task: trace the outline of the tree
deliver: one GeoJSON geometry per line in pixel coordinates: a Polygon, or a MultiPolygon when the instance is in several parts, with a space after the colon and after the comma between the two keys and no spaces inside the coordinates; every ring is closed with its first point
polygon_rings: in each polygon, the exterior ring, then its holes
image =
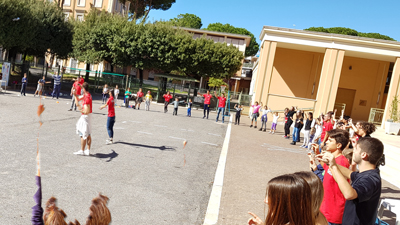
{"type": "MultiPolygon", "coordinates": [[[[142,18],[142,23],[146,20],[149,13],[152,9],[157,10],[162,10],[164,11],[169,9],[175,1],[176,0],[131,0],[129,9],[132,14],[132,19],[135,20],[139,18],[142,18]]],[[[118,0],[122,3],[124,4],[129,1],[127,0],[118,0]]]]}
{"type": "Polygon", "coordinates": [[[211,87],[216,88],[214,87],[219,87],[223,85],[227,86],[226,85],[228,84],[224,82],[223,79],[218,78],[210,77],[208,81],[208,85],[211,87]]]}
{"type": "Polygon", "coordinates": [[[213,24],[209,24],[207,28],[204,29],[206,30],[229,33],[247,35],[251,37],[250,43],[248,47],[246,47],[245,56],[251,56],[255,55],[258,51],[259,50],[259,46],[253,34],[246,29],[244,28],[238,28],[233,26],[229,24],[215,23],[211,23],[213,24]]]}
{"type": "Polygon", "coordinates": [[[199,29],[202,27],[202,23],[201,18],[193,14],[189,14],[187,13],[185,14],[179,14],[176,18],[170,19],[170,21],[171,25],[179,27],[185,27],[190,28],[199,29]]]}
{"type": "Polygon", "coordinates": [[[311,27],[303,30],[312,31],[328,33],[331,33],[347,35],[365,37],[379,39],[390,40],[394,41],[396,40],[388,36],[379,34],[380,33],[367,33],[359,32],[353,29],[341,27],[333,27],[329,28],[319,27],[311,27]]]}

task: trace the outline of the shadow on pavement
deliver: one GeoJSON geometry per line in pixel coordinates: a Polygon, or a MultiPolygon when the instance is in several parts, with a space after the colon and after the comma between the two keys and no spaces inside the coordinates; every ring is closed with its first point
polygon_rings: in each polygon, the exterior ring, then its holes
{"type": "Polygon", "coordinates": [[[119,142],[114,142],[114,144],[123,144],[132,146],[148,148],[158,149],[162,151],[176,151],[176,149],[172,147],[160,146],[154,146],[138,144],[134,143],[123,142],[117,141],[119,142]]]}
{"type": "Polygon", "coordinates": [[[98,153],[91,155],[89,156],[102,159],[105,159],[110,158],[105,162],[110,162],[110,161],[118,156],[118,152],[117,154],[114,150],[111,150],[112,152],[108,154],[98,153]]]}

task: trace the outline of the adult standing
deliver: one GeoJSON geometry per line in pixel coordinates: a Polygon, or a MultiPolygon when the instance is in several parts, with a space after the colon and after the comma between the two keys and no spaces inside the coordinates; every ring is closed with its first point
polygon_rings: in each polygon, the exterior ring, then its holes
{"type": "Polygon", "coordinates": [[[291,138],[290,137],[290,128],[293,122],[293,116],[296,112],[296,111],[295,107],[292,106],[290,110],[289,110],[285,116],[285,122],[286,120],[285,127],[285,133],[284,137],[287,139],[291,138]]]}
{"type": "Polygon", "coordinates": [[[112,144],[113,142],[113,136],[114,132],[113,131],[113,127],[115,123],[115,109],[114,105],[115,105],[114,95],[114,91],[112,89],[109,93],[109,99],[108,99],[106,104],[100,107],[100,109],[102,109],[106,107],[108,107],[108,114],[107,125],[107,129],[109,137],[110,138],[106,140],[106,144],[112,144]]]}
{"type": "Polygon", "coordinates": [[[53,74],[54,84],[52,95],[52,98],[56,97],[57,99],[59,98],[61,82],[61,75],[57,74],[59,73],[57,72],[56,71],[54,76],[53,74]]]}
{"type": "Polygon", "coordinates": [[[324,120],[322,124],[321,142],[320,147],[321,149],[324,146],[328,139],[328,137],[327,132],[333,129],[333,125],[331,121],[332,116],[331,115],[330,113],[326,113],[324,116],[324,120]]]}
{"type": "Polygon", "coordinates": [[[139,111],[140,109],[140,105],[142,101],[143,103],[143,98],[144,94],[141,87],[140,89],[139,87],[139,91],[137,92],[137,96],[135,106],[136,109],[136,106],[139,111]]]}
{"type": "Polygon", "coordinates": [[[67,111],[72,111],[73,107],[75,112],[76,110],[76,105],[74,93],[79,96],[81,95],[81,76],[79,76],[75,81],[71,89],[71,94],[72,98],[71,103],[71,108],[67,111]]]}
{"type": "Polygon", "coordinates": [[[201,96],[205,97],[204,98],[204,104],[203,119],[207,116],[207,117],[208,120],[209,115],[209,111],[210,103],[212,96],[213,95],[211,95],[209,90],[207,90],[207,93],[201,96]],[[207,114],[206,116],[206,111],[207,113],[207,114]]]}
{"type": "Polygon", "coordinates": [[[163,95],[164,101],[165,99],[164,104],[164,113],[168,112],[168,107],[169,101],[173,98],[172,95],[171,96],[169,90],[167,93],[163,95]]]}
{"type": "Polygon", "coordinates": [[[214,94],[217,99],[218,97],[218,110],[217,115],[216,122],[218,122],[219,117],[221,110],[222,112],[222,123],[224,123],[224,114],[225,110],[226,98],[224,93],[221,94],[221,96],[218,96],[216,91],[214,91],[214,94]]]}
{"type": "Polygon", "coordinates": [[[89,87],[88,83],[84,82],[82,86],[83,91],[84,95],[79,97],[75,92],[74,95],[78,104],[79,104],[79,101],[82,101],[82,108],[80,109],[82,114],[76,125],[77,133],[81,138],[81,150],[74,152],[74,154],[79,155],[88,155],[90,154],[91,142],[91,126],[92,104],[92,97],[90,93],[89,92],[89,87]],[[86,144],[87,146],[87,150],[85,150],[86,144]]]}
{"type": "Polygon", "coordinates": [[[27,81],[27,77],[26,73],[24,73],[24,77],[22,78],[21,85],[22,83],[21,88],[21,97],[23,93],[24,96],[26,96],[26,87],[28,82],[27,81]]]}
{"type": "Polygon", "coordinates": [[[114,96],[115,105],[117,105],[118,96],[119,94],[119,89],[117,84],[114,90],[114,94],[115,98],[114,96]]]}

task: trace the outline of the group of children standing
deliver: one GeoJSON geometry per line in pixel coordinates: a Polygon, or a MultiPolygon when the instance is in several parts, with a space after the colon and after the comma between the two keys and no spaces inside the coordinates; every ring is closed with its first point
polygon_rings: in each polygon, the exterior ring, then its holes
{"type": "Polygon", "coordinates": [[[251,114],[251,123],[250,128],[252,128],[253,127],[253,123],[254,121],[254,128],[257,128],[257,119],[260,115],[261,113],[261,122],[262,124],[260,129],[258,130],[261,131],[266,132],[267,126],[266,124],[268,120],[268,113],[272,113],[273,119],[271,128],[269,132],[269,133],[274,134],[275,134],[276,129],[277,125],[277,122],[280,117],[278,112],[273,112],[270,108],[265,105],[264,108],[262,101],[260,104],[256,101],[254,105],[250,106],[252,107],[251,114]]]}

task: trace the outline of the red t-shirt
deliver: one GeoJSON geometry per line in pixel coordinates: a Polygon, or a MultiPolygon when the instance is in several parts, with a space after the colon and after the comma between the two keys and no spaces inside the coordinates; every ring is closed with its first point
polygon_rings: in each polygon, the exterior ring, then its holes
{"type": "Polygon", "coordinates": [[[85,83],[84,82],[84,78],[81,78],[79,82],[81,84],[85,83]]]}
{"type": "Polygon", "coordinates": [[[83,108],[85,104],[86,105],[88,104],[90,107],[90,113],[92,113],[92,95],[91,97],[90,93],[85,94],[83,97],[82,106],[83,108]]]}
{"type": "Polygon", "coordinates": [[[226,97],[218,97],[219,102],[218,107],[225,107],[226,99],[226,97]]]}
{"type": "Polygon", "coordinates": [[[75,81],[73,85],[73,86],[75,89],[77,95],[81,95],[81,86],[79,84],[81,83],[77,81],[75,81]]]}
{"type": "Polygon", "coordinates": [[[108,117],[115,117],[115,112],[114,103],[115,105],[114,99],[115,98],[111,97],[107,100],[108,110],[108,117]]]}
{"type": "Polygon", "coordinates": [[[205,94],[203,95],[204,99],[204,104],[210,104],[210,99],[211,101],[212,95],[210,94],[205,94]]]}
{"type": "Polygon", "coordinates": [[[323,122],[322,132],[321,137],[321,142],[323,141],[325,136],[326,132],[332,130],[333,128],[333,124],[329,121],[327,122],[323,122]]]}
{"type": "MultiPolygon", "coordinates": [[[[325,171],[323,183],[324,191],[324,198],[320,208],[320,210],[326,218],[330,223],[342,224],[342,219],[346,200],[343,195],[338,185],[334,179],[331,172],[325,163],[323,167],[325,171]]],[[[345,156],[341,155],[336,158],[336,163],[348,169],[350,165],[348,161],[345,156]]]]}
{"type": "Polygon", "coordinates": [[[164,94],[163,97],[167,103],[168,102],[171,101],[169,100],[173,98],[172,95],[170,95],[164,94]]]}
{"type": "Polygon", "coordinates": [[[139,98],[143,97],[144,93],[142,92],[137,92],[137,97],[139,98]]]}

